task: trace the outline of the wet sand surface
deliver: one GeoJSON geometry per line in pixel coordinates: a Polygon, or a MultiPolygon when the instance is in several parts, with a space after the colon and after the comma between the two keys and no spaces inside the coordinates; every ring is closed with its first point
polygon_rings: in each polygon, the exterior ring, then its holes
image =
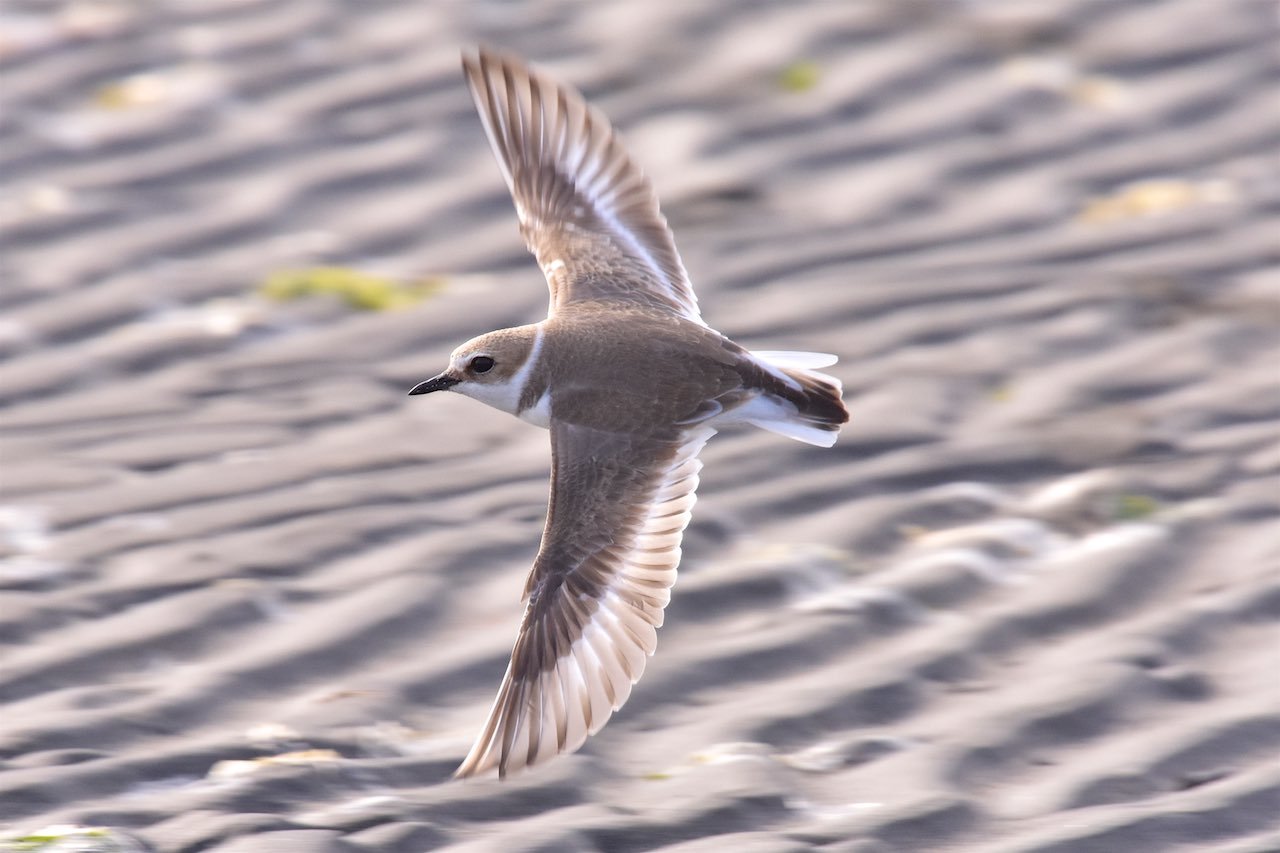
{"type": "Polygon", "coordinates": [[[199,0],[181,3],[5,3],[0,21],[0,826],[14,838],[54,823],[109,826],[118,848],[193,853],[467,850],[1056,853],[1280,850],[1280,112],[1274,4],[1249,0],[965,2],[438,3],[199,0]],[[700,500],[658,652],[627,706],[579,753],[512,780],[450,781],[500,681],[520,613],[519,594],[541,530],[549,461],[547,433],[458,396],[405,397],[472,334],[539,318],[547,299],[458,71],[459,48],[480,40],[523,55],[579,87],[614,120],[655,181],[710,323],[750,347],[837,352],[854,420],[829,452],[759,432],[724,432],[707,447],[700,500]],[[357,311],[327,297],[278,302],[258,292],[271,273],[323,264],[440,283],[439,292],[404,310],[357,311]]]}

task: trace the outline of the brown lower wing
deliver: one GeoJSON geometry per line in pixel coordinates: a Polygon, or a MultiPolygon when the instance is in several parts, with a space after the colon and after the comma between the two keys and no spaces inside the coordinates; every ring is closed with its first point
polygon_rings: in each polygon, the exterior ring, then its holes
{"type": "Polygon", "coordinates": [[[689,520],[701,465],[696,456],[714,431],[700,426],[671,437],[626,435],[552,421],[553,462],[551,499],[542,545],[526,585],[527,607],[508,668],[483,730],[456,775],[469,777],[497,766],[500,776],[577,748],[624,703],[653,651],[679,563],[681,535],[689,520]]]}

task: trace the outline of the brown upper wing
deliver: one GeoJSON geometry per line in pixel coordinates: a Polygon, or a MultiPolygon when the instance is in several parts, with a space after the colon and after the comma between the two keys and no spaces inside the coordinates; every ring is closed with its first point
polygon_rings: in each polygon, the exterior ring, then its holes
{"type": "Polygon", "coordinates": [[[656,633],[676,577],[682,533],[689,520],[701,465],[696,455],[715,430],[700,425],[666,437],[627,435],[554,421],[551,425],[553,453],[552,490],[543,542],[526,585],[526,609],[511,660],[484,728],[456,775],[469,776],[497,767],[502,775],[577,748],[625,702],[656,646],[656,633]]]}
{"type": "Polygon", "coordinates": [[[695,296],[650,182],[634,163],[606,118],[575,91],[533,72],[518,61],[481,49],[475,55],[463,54],[463,66],[475,103],[515,204],[525,242],[546,275],[551,292],[550,313],[569,301],[589,299],[617,299],[669,310],[702,324],[695,296]]]}

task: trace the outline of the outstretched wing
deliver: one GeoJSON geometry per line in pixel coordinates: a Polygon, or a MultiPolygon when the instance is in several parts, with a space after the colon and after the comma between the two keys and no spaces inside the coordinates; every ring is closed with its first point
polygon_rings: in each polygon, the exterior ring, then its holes
{"type": "Polygon", "coordinates": [[[578,300],[616,299],[668,310],[702,324],[695,296],[650,182],[634,163],[605,116],[585,103],[579,93],[533,72],[518,61],[481,49],[475,55],[463,54],[463,66],[475,103],[515,204],[524,240],[545,274],[551,291],[550,313],[563,304],[578,300]]]}
{"type": "Polygon", "coordinates": [[[696,456],[715,430],[700,425],[677,436],[660,438],[620,434],[554,421],[551,425],[554,460],[550,503],[542,544],[526,585],[526,610],[506,673],[483,730],[455,775],[469,776],[497,767],[501,776],[579,747],[625,702],[656,646],[656,635],[676,577],[682,533],[689,521],[701,464],[696,456]]]}

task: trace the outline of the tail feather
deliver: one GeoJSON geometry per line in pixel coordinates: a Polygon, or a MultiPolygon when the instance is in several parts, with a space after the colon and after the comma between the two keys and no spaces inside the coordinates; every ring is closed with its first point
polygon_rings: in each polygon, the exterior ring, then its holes
{"type": "Polygon", "coordinates": [[[843,386],[840,380],[830,375],[811,370],[799,369],[787,369],[786,373],[801,385],[803,396],[797,403],[799,418],[816,426],[836,430],[849,420],[849,413],[842,399],[843,386]]]}
{"type": "Polygon", "coordinates": [[[815,366],[826,366],[834,362],[834,357],[816,353],[758,352],[753,354],[770,366],[772,370],[783,374],[794,388],[788,388],[783,396],[792,406],[787,406],[785,414],[778,412],[773,416],[750,420],[756,425],[767,430],[814,445],[829,447],[834,444],[840,427],[850,419],[842,398],[842,382],[835,377],[810,369],[815,366]]]}

